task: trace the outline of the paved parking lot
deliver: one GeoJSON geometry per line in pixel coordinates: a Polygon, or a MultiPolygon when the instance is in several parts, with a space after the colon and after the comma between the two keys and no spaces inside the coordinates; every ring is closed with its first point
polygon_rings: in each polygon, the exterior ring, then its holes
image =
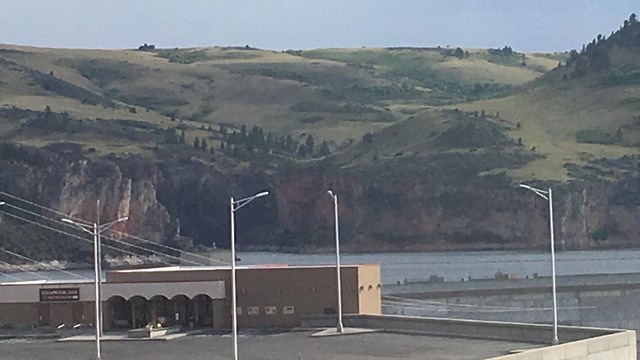
{"type": "MultiPolygon", "coordinates": [[[[286,332],[280,333],[242,335],[239,340],[239,357],[243,360],[322,360],[333,359],[337,360],[392,359],[435,359],[439,360],[454,359],[460,360],[485,358],[505,354],[511,350],[532,347],[531,344],[413,335],[382,333],[375,333],[317,338],[310,336],[311,332],[286,332]]],[[[232,338],[225,335],[194,335],[171,341],[103,341],[102,360],[193,360],[232,359],[232,338]]],[[[27,340],[19,338],[0,340],[0,359],[15,360],[84,360],[95,359],[95,342],[57,342],[53,340],[27,340]]]]}

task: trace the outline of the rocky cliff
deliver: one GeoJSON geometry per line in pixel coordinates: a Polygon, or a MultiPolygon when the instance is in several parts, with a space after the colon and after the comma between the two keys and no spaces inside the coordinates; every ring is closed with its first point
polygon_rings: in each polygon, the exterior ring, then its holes
{"type": "MultiPolygon", "coordinates": [[[[4,215],[4,227],[14,227],[14,231],[2,236],[2,243],[16,243],[28,253],[39,253],[38,258],[55,256],[72,257],[80,253],[71,250],[82,245],[65,240],[63,245],[56,246],[55,242],[65,238],[58,233],[29,225],[29,221],[66,231],[72,230],[46,218],[58,220],[64,215],[89,222],[95,222],[97,200],[99,200],[100,222],[104,223],[123,216],[129,216],[129,220],[115,225],[114,230],[160,242],[172,242],[176,240],[177,223],[158,200],[153,179],[142,176],[126,177],[117,164],[107,159],[89,160],[81,157],[78,146],[68,144],[46,147],[41,149],[7,144],[1,144],[0,149],[0,179],[1,199],[11,205],[2,209],[14,216],[4,215]],[[15,228],[25,227],[30,226],[29,232],[15,232],[15,228]],[[48,211],[33,204],[54,209],[60,213],[48,211]],[[50,239],[54,244],[45,242],[50,239]]],[[[111,237],[127,238],[110,233],[111,237]]]]}
{"type": "MultiPolygon", "coordinates": [[[[161,159],[129,158],[104,158],[89,160],[62,146],[38,149],[21,146],[4,145],[0,152],[0,188],[8,193],[57,210],[74,217],[91,221],[95,218],[95,203],[100,200],[101,222],[129,214],[130,220],[120,225],[118,230],[155,241],[185,247],[195,244],[223,247],[228,245],[229,198],[248,196],[267,189],[272,194],[244,208],[236,216],[238,247],[246,249],[276,249],[292,251],[318,251],[333,247],[333,202],[326,192],[329,188],[339,195],[341,242],[345,251],[361,252],[472,249],[546,249],[548,245],[548,203],[530,192],[517,188],[510,178],[503,173],[480,176],[478,168],[466,169],[463,163],[449,168],[419,159],[394,168],[342,168],[327,161],[301,166],[284,163],[268,168],[253,166],[244,167],[205,163],[197,159],[169,157],[161,159]]],[[[554,186],[556,239],[559,249],[580,249],[637,245],[637,235],[640,231],[635,194],[640,193],[640,186],[629,176],[615,180],[592,182],[576,180],[566,184],[540,184],[554,186]]],[[[15,200],[6,197],[2,199],[13,204],[15,200]]],[[[19,206],[29,208],[28,204],[14,203],[19,206]]]]}

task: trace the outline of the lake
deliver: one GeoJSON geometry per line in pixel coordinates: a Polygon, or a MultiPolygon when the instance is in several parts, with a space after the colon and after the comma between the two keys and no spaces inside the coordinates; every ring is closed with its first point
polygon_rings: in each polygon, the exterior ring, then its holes
{"type": "MultiPolygon", "coordinates": [[[[346,264],[358,264],[369,263],[380,264],[383,285],[408,280],[426,280],[432,275],[442,276],[447,281],[457,281],[471,277],[475,279],[492,278],[498,272],[513,274],[520,279],[535,273],[541,276],[551,275],[550,254],[545,252],[521,251],[471,251],[469,252],[431,252],[397,253],[341,254],[341,263],[346,264]]],[[[640,272],[640,249],[626,249],[622,250],[600,250],[556,252],[556,270],[558,276],[567,275],[609,273],[625,273],[640,272]]],[[[335,254],[298,254],[263,252],[245,252],[237,254],[240,259],[238,265],[272,264],[281,263],[297,265],[335,264],[335,254]]],[[[52,271],[33,273],[16,273],[11,275],[23,280],[41,279],[45,276],[52,279],[75,279],[70,274],[52,271]]],[[[74,272],[91,279],[93,275],[91,270],[78,270],[74,272]]],[[[16,279],[0,273],[0,281],[15,281],[16,279]]]]}

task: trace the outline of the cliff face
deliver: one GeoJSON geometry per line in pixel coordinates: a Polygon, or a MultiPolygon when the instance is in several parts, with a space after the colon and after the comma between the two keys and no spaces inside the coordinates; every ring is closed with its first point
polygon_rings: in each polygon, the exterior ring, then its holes
{"type": "MultiPolygon", "coordinates": [[[[159,161],[139,158],[86,160],[55,150],[5,146],[0,153],[0,190],[58,210],[73,217],[90,221],[95,218],[96,200],[100,200],[101,223],[128,214],[129,221],[118,225],[117,230],[155,241],[181,246],[190,246],[189,237],[196,244],[229,246],[229,197],[238,199],[268,189],[272,195],[255,201],[238,212],[236,218],[238,247],[248,249],[277,249],[297,251],[309,251],[332,248],[334,239],[333,200],[327,194],[328,188],[338,195],[341,242],[344,250],[358,252],[475,249],[548,249],[548,203],[530,192],[517,188],[506,175],[460,177],[443,170],[418,171],[414,167],[399,173],[377,172],[373,175],[361,169],[342,169],[326,164],[307,166],[283,166],[266,169],[254,167],[227,167],[222,164],[206,164],[196,160],[170,158],[159,161]]],[[[553,184],[557,249],[580,249],[637,245],[637,236],[640,232],[639,205],[629,199],[640,193],[640,186],[631,178],[623,181],[597,182],[574,181],[568,184],[553,184]]],[[[5,201],[29,209],[28,204],[17,203],[14,199],[3,197],[5,201]]]]}
{"type": "MultiPolygon", "coordinates": [[[[333,236],[333,213],[332,200],[324,193],[330,188],[339,195],[340,229],[345,248],[351,251],[388,251],[409,250],[549,248],[548,202],[532,193],[518,188],[507,179],[496,178],[489,182],[472,178],[466,179],[465,184],[455,184],[445,179],[436,182],[418,175],[399,177],[392,180],[381,178],[364,178],[359,174],[347,171],[331,173],[306,169],[280,175],[274,182],[274,191],[277,195],[278,225],[282,234],[304,234],[307,243],[320,247],[331,247],[333,236]]],[[[594,183],[575,182],[554,185],[554,220],[557,249],[586,249],[596,247],[638,245],[637,236],[640,232],[638,205],[616,203],[616,194],[620,192],[621,184],[600,182],[594,183]]]]}
{"type": "MultiPolygon", "coordinates": [[[[129,220],[116,225],[113,229],[133,235],[140,236],[156,241],[171,240],[177,226],[163,205],[158,202],[153,179],[137,176],[133,178],[124,176],[118,165],[106,159],[92,161],[67,155],[47,149],[39,149],[4,145],[0,151],[0,188],[5,192],[46,207],[52,208],[69,216],[89,222],[94,222],[96,218],[96,201],[100,200],[100,223],[111,221],[119,217],[129,216],[129,220]]],[[[25,202],[3,195],[2,200],[16,206],[41,213],[46,217],[57,218],[63,215],[37,209],[25,202]]],[[[17,210],[16,215],[25,216],[17,210]]]]}

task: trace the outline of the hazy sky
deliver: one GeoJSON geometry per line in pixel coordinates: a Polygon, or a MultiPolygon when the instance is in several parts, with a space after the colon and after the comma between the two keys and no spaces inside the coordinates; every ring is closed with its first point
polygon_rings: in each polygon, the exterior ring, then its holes
{"type": "Polygon", "coordinates": [[[335,47],[418,46],[453,46],[486,48],[508,45],[523,51],[560,51],[579,48],[600,33],[608,36],[633,12],[640,13],[640,2],[632,0],[374,0],[140,0],[0,0],[0,43],[54,47],[99,48],[132,48],[146,42],[161,47],[175,47],[229,45],[246,45],[275,50],[335,47]]]}

